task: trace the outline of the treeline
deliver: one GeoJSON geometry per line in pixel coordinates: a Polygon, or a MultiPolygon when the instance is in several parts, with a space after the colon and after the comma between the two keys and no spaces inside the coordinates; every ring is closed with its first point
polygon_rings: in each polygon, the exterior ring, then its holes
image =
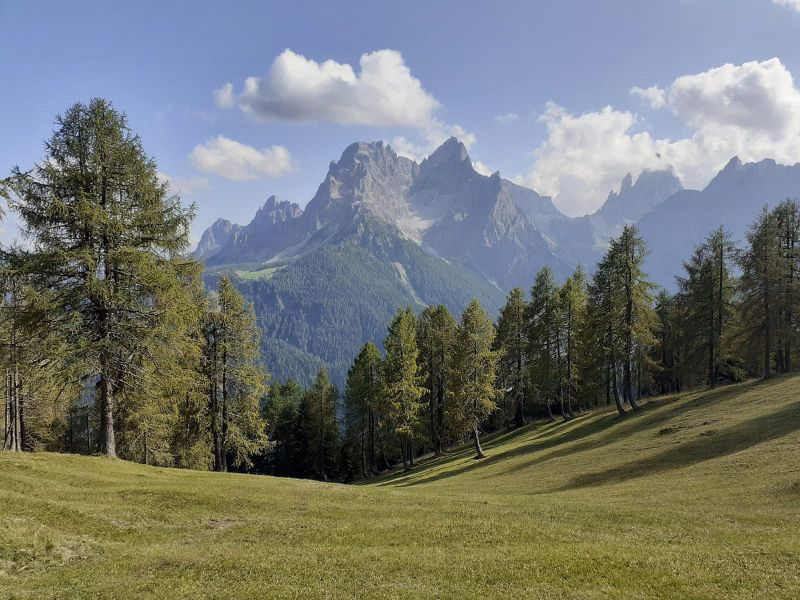
{"type": "Polygon", "coordinates": [[[77,104],[57,119],[55,133],[46,143],[46,159],[29,171],[14,170],[3,186],[10,207],[18,217],[25,245],[3,249],[0,267],[0,367],[5,376],[4,449],[98,453],[153,464],[222,470],[248,467],[268,443],[260,406],[268,377],[258,365],[259,331],[251,308],[228,280],[222,279],[215,294],[207,297],[201,281],[202,265],[185,257],[193,208],[184,208],[158,179],[155,162],[145,154],[140,139],[129,129],[125,116],[99,98],[86,105],[77,104]]]}
{"type": "Polygon", "coordinates": [[[746,247],[740,250],[722,228],[710,234],[686,263],[675,293],[656,292],[643,270],[647,249],[634,226],[626,226],[589,278],[581,266],[560,286],[545,267],[536,276],[528,295],[519,287],[510,292],[495,327],[475,300],[457,321],[444,306],[427,307],[417,316],[408,307],[397,311],[384,342],[385,356],[371,343],[364,345],[352,364],[341,399],[323,371],[308,392],[292,382],[272,386],[264,407],[272,444],[260,466],[267,472],[280,475],[348,480],[373,476],[398,464],[409,470],[420,456],[467,442],[474,444],[476,457],[484,457],[479,438],[482,432],[523,425],[534,418],[567,420],[590,408],[613,404],[621,415],[638,410],[641,397],[792,371],[792,349],[798,336],[800,207],[789,199],[770,212],[765,209],[749,232],[746,247]]]}
{"type": "Polygon", "coordinates": [[[482,458],[481,436],[487,431],[519,426],[536,419],[569,419],[591,407],[614,404],[621,415],[638,409],[641,397],[792,371],[798,331],[800,206],[792,199],[760,214],[740,248],[723,229],[712,232],[687,261],[674,294],[655,290],[643,270],[647,248],[634,226],[626,226],[590,276],[580,267],[560,285],[546,267],[536,275],[529,292],[516,288],[510,292],[495,324],[476,299],[456,319],[444,305],[427,307],[417,315],[411,308],[399,308],[390,322],[382,351],[369,342],[355,356],[343,390],[337,390],[323,368],[307,390],[294,382],[271,382],[262,365],[261,332],[252,307],[224,276],[210,294],[203,287],[200,264],[186,257],[192,212],[158,180],[156,166],[119,112],[103,99],[76,105],[57,121],[43,161],[28,172],[16,168],[0,187],[21,227],[25,244],[3,249],[0,258],[0,370],[5,376],[3,449],[103,453],[149,464],[224,471],[230,469],[349,482],[401,465],[409,470],[421,456],[468,442],[482,458]]]}

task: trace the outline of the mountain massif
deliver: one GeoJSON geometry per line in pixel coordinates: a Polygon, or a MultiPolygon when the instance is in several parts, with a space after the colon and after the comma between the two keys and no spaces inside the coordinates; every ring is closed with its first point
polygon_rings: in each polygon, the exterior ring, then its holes
{"type": "Polygon", "coordinates": [[[329,167],[327,175],[305,209],[271,195],[249,224],[242,226],[220,219],[203,233],[194,255],[205,262],[208,280],[228,272],[253,303],[263,332],[263,357],[277,379],[293,376],[307,385],[320,365],[327,365],[335,382],[342,383],[351,359],[366,340],[380,344],[392,313],[399,306],[444,304],[456,314],[475,296],[495,315],[509,289],[517,285],[527,289],[540,267],[548,265],[561,280],[580,263],[590,270],[623,225],[636,222],[651,249],[648,265],[653,281],[671,289],[682,262],[709,231],[724,224],[740,240],[761,206],[800,195],[800,165],[782,166],[770,160],[747,165],[734,158],[703,191],[685,190],[672,171],[642,172],[635,181],[629,173],[596,213],[572,219],[559,212],[550,198],[500,177],[497,171],[488,177],[477,173],[464,145],[452,137],[420,163],[401,156],[382,142],[352,144],[329,167]]]}

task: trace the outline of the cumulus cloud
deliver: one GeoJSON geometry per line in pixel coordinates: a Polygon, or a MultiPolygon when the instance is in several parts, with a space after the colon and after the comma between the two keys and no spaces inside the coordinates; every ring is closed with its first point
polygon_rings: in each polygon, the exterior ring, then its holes
{"type": "Polygon", "coordinates": [[[178,193],[188,195],[198,191],[206,190],[210,189],[210,185],[208,179],[204,177],[195,176],[181,177],[172,176],[162,172],[158,172],[157,175],[160,182],[168,184],[171,193],[178,193]]]}
{"type": "Polygon", "coordinates": [[[556,204],[568,214],[578,215],[593,211],[601,205],[609,190],[615,187],[627,172],[671,168],[687,187],[702,188],[732,156],[737,155],[746,162],[770,158],[789,165],[800,160],[800,90],[795,85],[791,75],[778,58],[765,61],[733,65],[727,64],[698,74],[679,77],[665,89],[663,109],[670,111],[691,133],[680,139],[658,138],[643,129],[643,122],[634,113],[608,108],[575,116],[560,106],[550,103],[540,119],[547,126],[547,138],[535,152],[535,162],[530,173],[516,179],[540,192],[554,196],[556,204]]]}
{"type": "Polygon", "coordinates": [[[266,177],[275,178],[295,170],[294,160],[288,149],[279,145],[275,145],[268,148],[258,149],[220,135],[196,146],[191,153],[189,158],[194,167],[200,170],[218,175],[227,179],[240,181],[260,179],[266,177]]]}
{"type": "Polygon", "coordinates": [[[515,121],[519,119],[519,115],[513,112],[509,112],[504,114],[495,116],[494,120],[499,123],[507,123],[515,121]]]}
{"type": "Polygon", "coordinates": [[[215,92],[216,101],[228,105],[234,102],[245,112],[258,119],[309,122],[324,121],[347,125],[390,126],[424,126],[430,122],[439,103],[411,73],[400,52],[393,50],[380,50],[360,56],[358,73],[349,65],[330,60],[319,63],[287,49],[276,57],[264,77],[250,76],[245,81],[242,91],[234,99],[233,84],[227,84],[215,92]]]}
{"type": "Polygon", "coordinates": [[[773,0],[773,3],[779,5],[787,7],[796,11],[800,13],[800,0],[773,0]]]}
{"type": "Polygon", "coordinates": [[[456,135],[468,145],[474,141],[474,136],[458,125],[444,123],[434,115],[441,105],[411,72],[400,52],[387,49],[361,54],[357,70],[350,65],[330,60],[318,62],[287,49],[276,57],[264,76],[247,77],[238,95],[230,82],[213,92],[215,103],[222,108],[237,106],[248,115],[261,121],[316,122],[396,128],[412,128],[415,132],[413,141],[405,135],[398,136],[391,142],[399,153],[416,158],[425,156],[451,135],[456,135]]]}
{"type": "Polygon", "coordinates": [[[638,96],[647,104],[652,108],[656,109],[661,108],[666,104],[666,95],[665,91],[657,86],[652,86],[645,88],[635,86],[629,91],[633,94],[638,96]]]}
{"type": "Polygon", "coordinates": [[[478,160],[473,160],[472,162],[474,170],[482,175],[489,176],[493,173],[492,169],[484,163],[478,160]]]}

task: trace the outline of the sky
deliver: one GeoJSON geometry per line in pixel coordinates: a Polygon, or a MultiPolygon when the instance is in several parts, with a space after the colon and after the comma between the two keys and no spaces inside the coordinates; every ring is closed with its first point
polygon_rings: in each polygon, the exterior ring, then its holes
{"type": "MultiPolygon", "coordinates": [[[[420,160],[451,134],[464,141],[479,172],[494,172],[553,197],[560,210],[573,217],[595,211],[627,172],[671,168],[689,188],[703,187],[735,154],[745,161],[773,158],[788,165],[800,161],[800,67],[800,0],[561,0],[549,2],[440,0],[303,2],[101,1],[44,2],[0,0],[0,178],[17,165],[25,169],[44,158],[44,142],[53,132],[54,118],[74,103],[105,96],[124,112],[174,191],[197,208],[193,238],[219,217],[246,224],[271,193],[304,206],[314,195],[329,165],[353,141],[385,140],[399,153],[420,160]]],[[[14,215],[4,224],[3,238],[14,237],[14,215]]]]}

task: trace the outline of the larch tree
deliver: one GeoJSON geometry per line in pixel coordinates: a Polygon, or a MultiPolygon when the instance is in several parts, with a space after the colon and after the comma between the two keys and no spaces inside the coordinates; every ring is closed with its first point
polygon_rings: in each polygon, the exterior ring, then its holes
{"type": "Polygon", "coordinates": [[[462,314],[456,334],[452,378],[451,395],[452,399],[447,408],[447,418],[450,429],[462,435],[472,435],[477,459],[486,457],[480,443],[480,429],[483,422],[497,407],[495,382],[499,353],[493,349],[495,333],[494,327],[486,312],[477,300],[473,299],[462,314]]]}
{"type": "Polygon", "coordinates": [[[267,441],[265,425],[260,412],[260,402],[265,390],[267,375],[258,363],[261,332],[256,323],[252,305],[246,302],[230,280],[224,277],[219,280],[216,302],[204,316],[203,331],[205,340],[203,367],[206,379],[210,433],[212,438],[214,458],[214,471],[228,471],[230,461],[236,467],[250,467],[252,455],[263,449],[267,441]]]}
{"type": "Polygon", "coordinates": [[[413,447],[414,433],[418,426],[422,406],[420,401],[426,391],[422,384],[418,363],[419,351],[416,339],[415,318],[410,306],[398,310],[392,319],[384,346],[386,354],[385,359],[385,397],[387,404],[387,415],[399,440],[402,460],[405,470],[409,470],[413,464],[413,447]]]}
{"type": "Polygon", "coordinates": [[[495,347],[499,354],[499,363],[498,374],[504,395],[510,399],[512,419],[515,425],[524,425],[526,421],[524,406],[527,393],[528,371],[528,347],[527,306],[523,290],[518,287],[511,290],[506,299],[506,303],[500,312],[495,341],[495,347]]]}
{"type": "Polygon", "coordinates": [[[645,243],[634,226],[626,225],[618,239],[612,240],[609,251],[612,267],[612,284],[616,289],[620,306],[621,319],[616,325],[620,332],[622,341],[621,350],[623,398],[634,410],[638,410],[637,395],[633,391],[633,368],[641,368],[647,360],[647,350],[655,345],[656,340],[654,334],[658,326],[658,318],[653,308],[652,285],[647,279],[642,267],[647,253],[645,243]]]}
{"type": "Polygon", "coordinates": [[[141,355],[163,315],[156,300],[178,282],[171,258],[188,247],[188,230],[194,210],[182,207],[179,197],[168,195],[167,185],[159,181],[155,162],[145,154],[140,138],[130,130],[126,117],[105,100],[96,98],[87,104],[76,104],[56,120],[57,128],[46,145],[46,159],[27,173],[16,168],[11,177],[11,187],[16,197],[10,204],[21,218],[21,228],[29,243],[29,248],[16,254],[16,263],[20,271],[29,274],[38,288],[52,290],[51,309],[47,317],[49,326],[60,330],[72,341],[69,359],[87,364],[86,385],[96,380],[99,394],[101,452],[116,457],[115,416],[117,397],[131,379],[138,376],[132,358],[141,355]]]}
{"type": "Polygon", "coordinates": [[[581,342],[581,334],[585,325],[586,313],[586,277],[582,267],[578,266],[575,271],[566,281],[559,292],[560,320],[563,343],[563,387],[566,397],[566,412],[565,417],[575,417],[571,402],[577,397],[578,393],[580,370],[582,360],[581,353],[583,349],[581,342]]]}
{"type": "Polygon", "coordinates": [[[723,347],[728,325],[733,314],[733,298],[735,290],[735,281],[731,274],[731,267],[735,260],[736,249],[729,235],[722,227],[708,236],[705,242],[696,247],[690,260],[683,264],[687,276],[678,279],[679,291],[685,311],[685,331],[693,333],[689,341],[690,358],[697,362],[704,362],[706,366],[706,381],[710,387],[716,386],[720,373],[720,366],[723,356],[723,347]],[[706,361],[698,360],[702,354],[706,361]]]}
{"type": "Polygon", "coordinates": [[[348,436],[352,441],[358,455],[357,458],[362,477],[377,473],[376,454],[376,434],[379,412],[383,404],[382,400],[384,391],[383,364],[379,350],[373,343],[366,343],[361,349],[348,373],[345,395],[345,423],[348,436]]]}
{"type": "Polygon", "coordinates": [[[306,391],[301,402],[300,411],[300,433],[303,439],[305,458],[306,471],[309,475],[322,481],[327,481],[335,476],[337,432],[338,428],[336,409],[337,392],[335,387],[331,383],[326,369],[322,367],[319,371],[313,385],[306,391]]]}
{"type": "Polygon", "coordinates": [[[552,405],[557,392],[557,382],[558,368],[556,334],[558,323],[558,288],[549,267],[543,267],[537,274],[531,292],[531,299],[527,308],[526,323],[527,329],[529,378],[532,388],[539,396],[539,402],[547,408],[548,420],[553,421],[552,405]]]}
{"type": "Polygon", "coordinates": [[[417,322],[417,338],[419,353],[420,372],[426,391],[428,410],[429,433],[434,452],[437,456],[442,453],[444,442],[444,412],[449,381],[448,374],[451,361],[456,328],[456,323],[449,311],[443,304],[435,307],[425,307],[417,322]]]}

